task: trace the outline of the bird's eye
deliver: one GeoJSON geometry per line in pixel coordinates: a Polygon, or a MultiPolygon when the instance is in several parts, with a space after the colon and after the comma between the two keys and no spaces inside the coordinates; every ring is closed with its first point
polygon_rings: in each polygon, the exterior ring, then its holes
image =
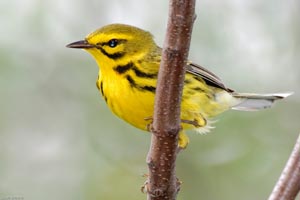
{"type": "Polygon", "coordinates": [[[109,47],[112,47],[113,48],[117,46],[118,44],[118,40],[116,39],[111,39],[108,43],[109,47]]]}

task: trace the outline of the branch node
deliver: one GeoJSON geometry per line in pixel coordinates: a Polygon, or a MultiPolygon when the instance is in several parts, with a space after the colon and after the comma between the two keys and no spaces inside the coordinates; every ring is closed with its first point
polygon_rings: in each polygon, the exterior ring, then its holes
{"type": "Polygon", "coordinates": [[[158,197],[165,196],[164,193],[164,191],[163,190],[158,188],[159,189],[155,189],[152,191],[148,191],[149,194],[153,197],[157,198],[158,197]]]}

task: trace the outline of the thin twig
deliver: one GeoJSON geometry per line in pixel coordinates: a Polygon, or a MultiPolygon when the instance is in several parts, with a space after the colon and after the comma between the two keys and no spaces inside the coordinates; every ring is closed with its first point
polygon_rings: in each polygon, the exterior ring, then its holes
{"type": "Polygon", "coordinates": [[[151,144],[147,159],[149,170],[149,175],[148,182],[146,186],[148,200],[175,200],[179,189],[180,183],[177,179],[175,173],[175,165],[177,153],[178,141],[178,134],[180,130],[180,107],[183,84],[185,72],[185,67],[188,55],[189,48],[193,23],[195,17],[194,13],[195,7],[195,0],[170,0],[169,15],[167,30],[165,42],[163,47],[162,58],[158,79],[156,93],[153,123],[151,128],[152,132],[151,144]]]}
{"type": "Polygon", "coordinates": [[[294,200],[296,197],[300,189],[300,135],[299,135],[293,150],[280,177],[271,194],[269,198],[269,200],[294,200]]]}

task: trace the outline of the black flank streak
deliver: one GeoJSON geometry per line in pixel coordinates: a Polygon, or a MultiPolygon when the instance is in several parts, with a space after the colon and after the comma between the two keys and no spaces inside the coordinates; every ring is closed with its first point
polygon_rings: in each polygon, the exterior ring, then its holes
{"type": "Polygon", "coordinates": [[[136,75],[137,76],[143,78],[156,78],[157,76],[157,74],[153,74],[147,73],[142,71],[134,65],[135,64],[131,62],[125,65],[119,65],[113,69],[120,74],[123,74],[131,69],[133,70],[136,75]]]}
{"type": "MultiPolygon", "coordinates": [[[[107,104],[107,98],[104,93],[103,87],[103,83],[101,80],[100,84],[100,88],[98,89],[102,92],[101,93],[104,98],[104,99],[107,104]]],[[[97,85],[98,85],[98,84],[97,83],[97,85]]]]}
{"type": "Polygon", "coordinates": [[[103,82],[101,80],[100,87],[101,88],[99,88],[101,92],[102,96],[104,96],[103,87],[103,82]]]}
{"type": "Polygon", "coordinates": [[[194,95],[196,91],[192,90],[188,90],[187,93],[189,95],[194,95]]]}
{"type": "Polygon", "coordinates": [[[99,90],[100,90],[99,83],[98,85],[99,81],[99,74],[96,81],[96,86],[98,89],[99,90]]]}
{"type": "Polygon", "coordinates": [[[143,86],[136,84],[136,83],[129,74],[128,76],[127,74],[126,79],[127,79],[129,83],[132,88],[135,88],[141,91],[147,91],[155,93],[156,88],[152,86],[143,86]]]}
{"type": "Polygon", "coordinates": [[[96,86],[100,92],[100,88],[98,84],[98,80],[96,83],[96,86]]]}
{"type": "Polygon", "coordinates": [[[143,85],[142,90],[146,90],[150,92],[155,93],[156,88],[152,86],[144,86],[143,85]]]}
{"type": "Polygon", "coordinates": [[[205,94],[205,95],[208,99],[212,99],[213,97],[205,92],[206,91],[199,87],[195,87],[190,89],[192,90],[187,92],[189,93],[187,94],[193,95],[198,92],[201,92],[205,94]]]}
{"type": "Polygon", "coordinates": [[[190,84],[191,82],[191,80],[189,79],[185,79],[184,82],[184,84],[190,84]]]}
{"type": "Polygon", "coordinates": [[[135,82],[130,75],[127,75],[126,78],[130,84],[131,87],[137,87],[135,82]]]}
{"type": "Polygon", "coordinates": [[[156,78],[157,76],[157,74],[152,74],[141,71],[140,72],[140,68],[139,70],[135,65],[133,68],[133,69],[135,73],[138,77],[149,78],[156,78]]]}
{"type": "Polygon", "coordinates": [[[129,62],[131,63],[129,63],[125,65],[118,65],[118,66],[113,69],[120,74],[124,74],[126,72],[134,66],[133,63],[129,62]]]}
{"type": "Polygon", "coordinates": [[[198,87],[193,87],[195,88],[191,88],[192,90],[201,92],[205,92],[202,88],[198,87]]]}

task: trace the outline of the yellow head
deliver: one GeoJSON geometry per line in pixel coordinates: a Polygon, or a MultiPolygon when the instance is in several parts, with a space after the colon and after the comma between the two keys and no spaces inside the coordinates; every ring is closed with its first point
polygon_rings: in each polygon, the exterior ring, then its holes
{"type": "Polygon", "coordinates": [[[98,63],[101,68],[107,65],[106,63],[118,62],[120,64],[124,59],[124,62],[134,59],[140,59],[147,55],[151,54],[152,51],[156,51],[158,47],[156,45],[151,34],[148,32],[143,30],[136,27],[131,26],[122,24],[111,24],[100,28],[86,36],[87,37],[83,40],[69,44],[67,47],[74,48],[81,48],[86,50],[94,56],[98,63]]]}

